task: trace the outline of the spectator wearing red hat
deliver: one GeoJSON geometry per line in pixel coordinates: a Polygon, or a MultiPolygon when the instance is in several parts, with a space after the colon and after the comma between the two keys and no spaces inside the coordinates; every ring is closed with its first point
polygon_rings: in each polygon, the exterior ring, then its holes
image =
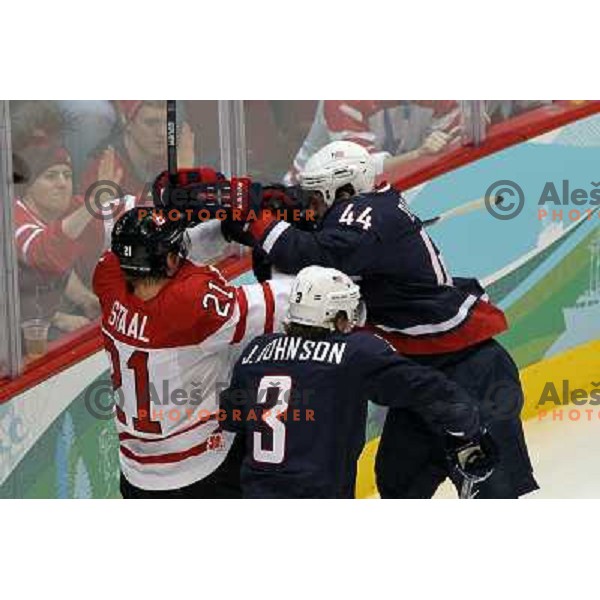
{"type": "MultiPolygon", "coordinates": [[[[107,175],[107,165],[112,165],[113,172],[106,178],[118,184],[123,194],[136,196],[141,203],[147,199],[141,197],[144,191],[148,192],[156,174],[165,169],[167,160],[166,145],[166,101],[132,100],[115,101],[119,122],[117,128],[89,164],[82,178],[82,192],[86,190],[97,181],[101,179],[100,174],[107,175]]],[[[179,166],[192,168],[194,161],[194,136],[188,124],[184,123],[179,134],[178,155],[179,166]]]]}
{"type": "Polygon", "coordinates": [[[53,323],[54,337],[60,332],[72,331],[86,324],[98,315],[98,304],[94,295],[82,282],[83,273],[77,273],[86,260],[90,265],[101,252],[104,244],[104,232],[103,221],[94,218],[81,198],[73,196],[71,161],[67,150],[55,144],[39,142],[17,153],[20,160],[27,166],[28,180],[17,187],[18,196],[15,202],[15,240],[18,253],[22,319],[43,318],[53,323]]]}

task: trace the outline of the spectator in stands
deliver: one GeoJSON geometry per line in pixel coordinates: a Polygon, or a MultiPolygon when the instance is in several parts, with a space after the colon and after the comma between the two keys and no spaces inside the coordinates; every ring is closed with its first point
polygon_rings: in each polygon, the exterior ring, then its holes
{"type": "Polygon", "coordinates": [[[487,100],[485,103],[485,110],[488,122],[493,125],[519,115],[520,114],[540,107],[544,105],[551,104],[551,101],[531,100],[487,100]]]}
{"type": "Polygon", "coordinates": [[[248,173],[259,180],[264,181],[276,181],[281,179],[289,168],[290,161],[302,143],[311,126],[317,104],[317,101],[285,101],[253,100],[244,102],[248,173]],[[265,131],[269,131],[269,135],[265,135],[265,131]]]}
{"type": "Polygon", "coordinates": [[[96,297],[84,284],[77,268],[86,257],[90,265],[101,252],[104,244],[104,222],[94,218],[81,199],[73,196],[71,161],[68,152],[62,147],[48,140],[36,143],[16,152],[19,161],[26,166],[28,180],[16,186],[17,194],[15,210],[15,240],[18,253],[22,319],[43,318],[52,324],[53,338],[60,333],[76,330],[98,316],[99,308],[96,297]]]}
{"type": "Polygon", "coordinates": [[[97,149],[115,128],[116,118],[116,111],[112,102],[108,100],[78,101],[49,101],[40,100],[36,101],[10,101],[10,107],[13,148],[23,148],[39,137],[64,140],[64,144],[71,157],[75,175],[80,176],[92,152],[97,149]]]}
{"type": "MultiPolygon", "coordinates": [[[[100,180],[99,173],[102,161],[108,159],[114,163],[115,175],[120,174],[120,186],[124,194],[131,194],[144,201],[150,185],[157,173],[166,168],[166,101],[128,100],[115,102],[118,117],[115,129],[88,165],[83,176],[81,189],[83,193],[95,182],[100,180]]],[[[178,140],[178,162],[180,167],[192,167],[194,160],[194,136],[188,124],[183,123],[178,140]]]]}
{"type": "Polygon", "coordinates": [[[12,146],[16,149],[23,148],[35,143],[41,139],[62,139],[66,130],[70,127],[69,122],[64,117],[55,101],[10,101],[11,132],[12,146]]]}
{"type": "Polygon", "coordinates": [[[40,142],[40,140],[61,139],[67,126],[65,121],[55,101],[10,101],[11,137],[13,152],[13,176],[15,184],[22,183],[28,179],[30,175],[26,165],[18,154],[18,150],[40,142]]]}
{"type": "Polygon", "coordinates": [[[311,155],[329,142],[337,140],[353,141],[367,148],[374,158],[378,175],[391,172],[406,162],[422,156],[438,154],[454,143],[458,144],[460,135],[460,114],[456,101],[435,101],[413,100],[404,101],[358,100],[332,100],[319,102],[312,126],[294,160],[293,166],[285,178],[286,183],[294,183],[298,172],[302,169],[311,155]]]}

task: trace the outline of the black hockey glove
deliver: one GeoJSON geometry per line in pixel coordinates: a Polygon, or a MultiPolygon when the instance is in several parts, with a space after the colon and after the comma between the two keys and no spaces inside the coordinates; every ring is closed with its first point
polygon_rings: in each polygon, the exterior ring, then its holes
{"type": "Polygon", "coordinates": [[[314,230],[315,216],[309,208],[309,194],[303,191],[300,186],[286,186],[279,184],[273,184],[263,187],[261,206],[264,210],[269,210],[276,214],[279,220],[286,221],[302,230],[309,231],[314,230]]]}
{"type": "Polygon", "coordinates": [[[249,231],[247,231],[246,223],[232,218],[228,217],[221,221],[221,232],[226,241],[231,242],[236,242],[242,245],[250,247],[254,247],[256,243],[254,238],[249,231]]]}
{"type": "Polygon", "coordinates": [[[491,475],[498,461],[498,453],[497,446],[488,432],[484,428],[476,437],[468,441],[462,440],[453,436],[448,436],[448,458],[452,470],[456,472],[465,479],[476,482],[485,480],[491,475]]]}
{"type": "Polygon", "coordinates": [[[234,220],[245,222],[248,214],[252,209],[256,210],[260,207],[261,189],[260,184],[253,184],[249,178],[233,178],[229,180],[208,166],[188,169],[178,169],[174,183],[166,170],[157,176],[153,183],[152,190],[153,201],[156,208],[168,210],[176,209],[185,214],[190,226],[214,218],[222,220],[233,216],[234,220]]]}

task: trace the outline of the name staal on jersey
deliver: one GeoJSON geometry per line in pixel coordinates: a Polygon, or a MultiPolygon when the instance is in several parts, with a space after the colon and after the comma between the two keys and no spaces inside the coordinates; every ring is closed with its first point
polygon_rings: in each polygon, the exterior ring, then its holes
{"type": "Polygon", "coordinates": [[[217,269],[210,266],[198,266],[186,260],[177,273],[152,300],[143,301],[131,292],[120,268],[117,256],[108,251],[101,258],[94,273],[93,287],[102,307],[102,331],[105,349],[109,357],[116,399],[115,418],[120,444],[120,465],[125,478],[135,486],[149,490],[173,489],[189,485],[209,475],[224,461],[233,441],[233,435],[222,430],[218,417],[218,393],[228,385],[232,364],[247,342],[258,335],[278,330],[288,305],[290,280],[279,280],[263,284],[234,287],[227,282],[217,269]]]}

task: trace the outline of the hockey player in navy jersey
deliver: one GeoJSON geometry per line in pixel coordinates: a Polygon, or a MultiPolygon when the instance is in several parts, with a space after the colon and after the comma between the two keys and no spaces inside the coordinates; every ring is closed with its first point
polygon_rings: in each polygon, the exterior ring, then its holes
{"type": "MultiPolygon", "coordinates": [[[[350,142],[332,142],[311,157],[300,177],[302,189],[313,194],[313,204],[321,218],[316,231],[304,231],[279,219],[272,211],[264,210],[259,218],[247,223],[244,234],[252,237],[256,253],[282,273],[295,273],[309,265],[321,265],[340,269],[359,281],[369,314],[368,327],[387,339],[400,353],[441,370],[477,397],[500,451],[500,462],[493,476],[477,487],[477,498],[515,498],[537,489],[520,420],[523,397],[517,368],[505,349],[492,338],[508,329],[504,313],[492,304],[477,280],[451,276],[438,249],[425,230],[421,222],[407,207],[400,193],[389,185],[374,187],[375,174],[370,156],[363,148],[350,142]]],[[[405,498],[430,498],[448,474],[441,439],[426,427],[421,417],[401,408],[392,408],[387,416],[376,461],[377,484],[382,497],[405,498]]]]}
{"type": "Polygon", "coordinates": [[[248,345],[235,366],[230,387],[221,394],[220,413],[223,428],[242,435],[245,448],[241,477],[244,496],[252,498],[350,498],[354,496],[357,460],[364,445],[368,399],[418,414],[428,428],[445,441],[447,467],[456,480],[486,478],[492,471],[495,459],[494,448],[487,433],[481,434],[477,403],[469,394],[437,370],[420,365],[400,355],[382,338],[367,332],[351,332],[361,317],[360,291],[350,278],[337,270],[314,266],[302,269],[292,287],[286,334],[261,335],[248,345]]]}
{"type": "MultiPolygon", "coordinates": [[[[503,312],[491,304],[477,280],[455,277],[449,273],[438,250],[418,218],[410,212],[399,192],[388,185],[375,187],[375,172],[369,153],[363,148],[350,142],[332,142],[311,157],[300,177],[301,187],[312,196],[312,203],[320,218],[317,228],[307,231],[279,219],[279,214],[265,207],[257,218],[249,218],[256,211],[251,196],[237,195],[227,206],[236,217],[227,230],[236,240],[254,247],[255,258],[283,273],[293,274],[310,264],[337,268],[358,280],[369,312],[368,327],[386,339],[401,353],[444,372],[478,399],[481,410],[500,449],[500,461],[494,475],[477,487],[478,498],[515,498],[537,489],[519,415],[523,402],[523,395],[516,366],[504,348],[492,338],[508,328],[503,312]]],[[[430,498],[448,473],[441,439],[427,428],[420,417],[401,408],[392,408],[387,416],[376,461],[377,484],[382,497],[401,498],[430,498]]],[[[280,195],[281,189],[268,189],[266,193],[280,195]]]]}

